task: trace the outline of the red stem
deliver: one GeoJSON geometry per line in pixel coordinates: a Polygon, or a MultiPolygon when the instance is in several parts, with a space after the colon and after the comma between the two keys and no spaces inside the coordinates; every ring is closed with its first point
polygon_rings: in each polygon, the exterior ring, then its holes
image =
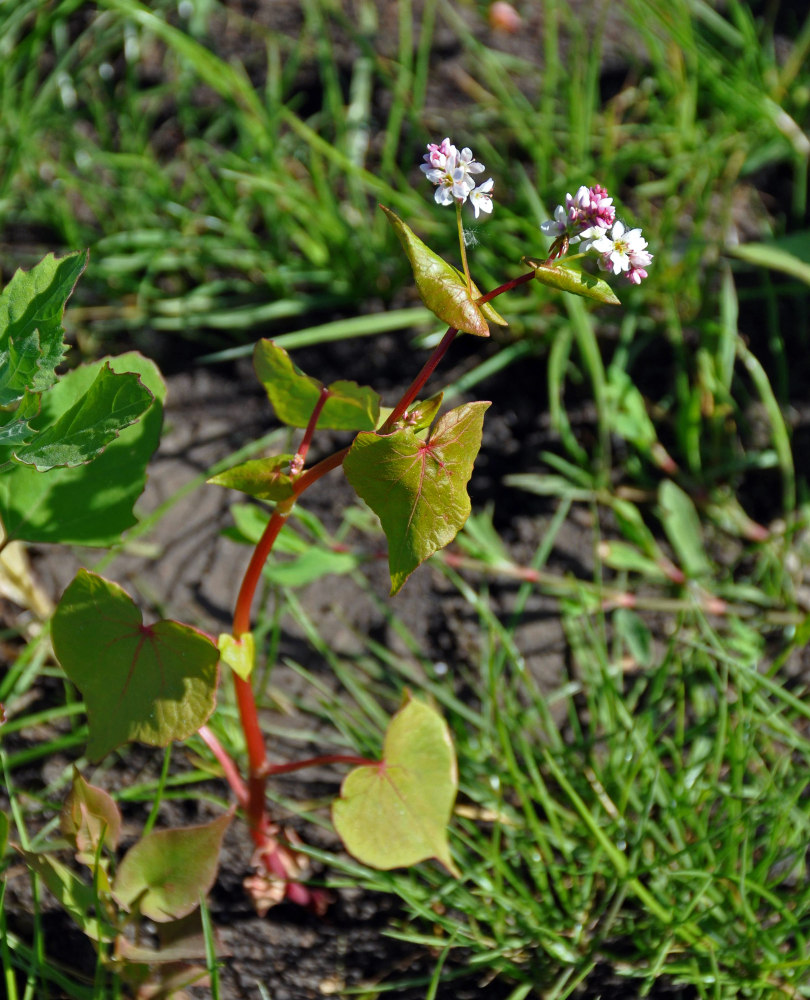
{"type": "MultiPolygon", "coordinates": [[[[268,762],[255,699],[251,684],[234,674],[235,691],[249,759],[249,775],[247,785],[246,810],[252,838],[259,848],[268,848],[273,841],[265,808],[265,784],[268,775],[285,773],[316,764],[341,762],[372,766],[377,763],[363,758],[341,755],[327,755],[307,761],[271,766],[268,762]]],[[[326,458],[307,471],[295,477],[293,497],[279,503],[254,551],[245,573],[237,599],[233,622],[233,634],[236,639],[249,632],[251,607],[264,564],[295,501],[307,488],[327,473],[341,464],[349,450],[348,446],[326,458]]],[[[383,433],[389,432],[419,393],[446,353],[458,332],[457,328],[449,327],[440,343],[399,401],[381,429],[383,433]]],[[[318,418],[328,396],[328,390],[322,390],[294,461],[301,465],[307,452],[318,418]]],[[[534,278],[533,271],[499,287],[477,301],[481,304],[534,278]]],[[[245,802],[244,784],[229,779],[241,803],[245,802]]],[[[204,738],[229,774],[230,769],[209,740],[212,735],[208,730],[204,738]]],[[[271,860],[275,857],[275,848],[266,852],[271,860]]]]}
{"type": "Polygon", "coordinates": [[[534,269],[502,285],[480,297],[475,303],[479,306],[484,305],[501,294],[512,290],[532,280],[535,276],[534,269]]]}
{"type": "Polygon", "coordinates": [[[343,460],[351,448],[347,447],[334,453],[315,465],[306,472],[302,473],[295,481],[293,485],[294,491],[294,497],[296,498],[314,483],[328,472],[342,464],[343,460]]]}
{"type": "Polygon", "coordinates": [[[324,386],[321,386],[320,395],[311,415],[301,442],[292,463],[293,470],[298,473],[303,467],[308,450],[319,418],[325,404],[330,394],[328,389],[324,386]]]}
{"type": "Polygon", "coordinates": [[[198,730],[200,736],[212,752],[222,767],[226,778],[237,799],[240,807],[246,808],[248,804],[248,791],[235,763],[222,746],[218,739],[206,724],[198,730]]]}
{"type": "MultiPolygon", "coordinates": [[[[263,827],[265,820],[265,781],[264,772],[267,765],[266,750],[252,687],[249,682],[234,674],[235,691],[248,754],[249,766],[247,816],[253,839],[257,846],[263,846],[265,839],[263,827]]],[[[233,634],[236,639],[250,631],[250,610],[263,566],[284,523],[291,504],[286,501],[278,505],[254,551],[244,576],[237,600],[233,623],[233,634]]]]}
{"type": "Polygon", "coordinates": [[[342,763],[360,766],[379,766],[379,761],[371,760],[357,756],[351,755],[331,754],[333,755],[324,755],[299,761],[275,765],[269,765],[266,770],[267,776],[273,776],[315,766],[336,763],[342,763]]]}
{"type": "Polygon", "coordinates": [[[381,433],[388,433],[402,416],[421,390],[446,353],[458,332],[455,328],[449,327],[442,340],[399,401],[381,429],[381,433]]]}

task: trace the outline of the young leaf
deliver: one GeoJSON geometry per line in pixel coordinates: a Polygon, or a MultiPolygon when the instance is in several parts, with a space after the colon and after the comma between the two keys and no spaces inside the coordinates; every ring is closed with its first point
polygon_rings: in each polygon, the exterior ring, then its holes
{"type": "Polygon", "coordinates": [[[208,484],[218,485],[240,491],[257,499],[279,501],[293,496],[293,484],[289,475],[281,471],[283,467],[288,467],[293,455],[285,454],[267,458],[251,460],[214,476],[207,480],[208,484]]]}
{"type": "MultiPolygon", "coordinates": [[[[71,468],[55,468],[46,473],[37,472],[34,467],[15,464],[0,473],[0,516],[9,538],[38,542],[55,542],[103,546],[118,541],[122,532],[136,523],[132,507],[145,486],[147,462],[159,443],[165,387],[155,363],[134,352],[105,360],[115,372],[135,372],[154,397],[152,405],[139,421],[126,428],[90,464],[71,468]]],[[[42,411],[34,423],[46,426],[55,422],[83,396],[96,379],[105,362],[101,361],[91,365],[82,366],[62,377],[56,386],[42,396],[42,411]]]]}
{"type": "MultiPolygon", "coordinates": [[[[287,352],[265,338],[256,344],[253,357],[256,375],[264,387],[278,419],[286,425],[303,428],[307,426],[321,394],[322,383],[304,373],[294,365],[287,352]]],[[[339,430],[373,430],[378,421],[380,397],[372,388],[358,385],[354,382],[341,380],[330,384],[327,388],[329,394],[316,424],[317,428],[339,430]]]]}
{"type": "Polygon", "coordinates": [[[379,517],[388,541],[392,595],[400,589],[411,572],[434,552],[448,544],[465,522],[471,509],[466,489],[481,442],[483,415],[490,403],[474,402],[450,411],[439,420],[424,441],[408,428],[386,435],[363,433],[358,435],[344,461],[345,475],[357,493],[379,517]]]}
{"type": "Polygon", "coordinates": [[[681,567],[688,577],[692,578],[711,575],[711,567],[705,550],[701,526],[698,514],[690,497],[671,480],[664,480],[659,487],[658,496],[661,521],[668,539],[676,553],[681,567]]]}
{"type": "Polygon", "coordinates": [[[138,420],[152,406],[153,396],[134,373],[115,373],[108,362],[101,369],[87,392],[53,424],[39,431],[31,442],[15,450],[14,457],[21,463],[35,466],[39,472],[62,466],[73,467],[92,461],[126,427],[138,420]]]}
{"type": "Polygon", "coordinates": [[[144,626],[141,613],[123,589],[95,574],[81,569],[63,595],[53,617],[51,631],[54,649],[65,672],[81,692],[86,704],[90,737],[86,753],[95,760],[130,740],[164,747],[173,740],[185,740],[205,723],[215,707],[218,649],[210,639],[189,626],[164,620],[144,626]]]}
{"type": "Polygon", "coordinates": [[[207,894],[215,880],[222,839],[233,815],[232,810],[208,824],[183,828],[155,831],[147,835],[126,854],[119,866],[113,885],[113,896],[121,906],[128,910],[136,906],[145,917],[161,923],[187,916],[199,905],[200,896],[207,894]]]}
{"type": "Polygon", "coordinates": [[[84,934],[94,941],[113,941],[119,931],[104,919],[98,919],[94,914],[99,912],[103,913],[103,908],[98,906],[98,893],[95,887],[84,882],[68,867],[47,853],[33,852],[17,848],[29,869],[38,874],[66,912],[73,918],[84,934]]]}
{"type": "MultiPolygon", "coordinates": [[[[434,420],[441,406],[444,393],[439,392],[426,400],[417,400],[408,408],[407,412],[398,422],[397,426],[406,426],[415,432],[426,429],[434,420]]],[[[389,415],[393,412],[393,408],[382,407],[377,428],[378,430],[383,426],[389,415]]]]}
{"type": "Polygon", "coordinates": [[[629,653],[637,665],[641,667],[649,667],[652,656],[652,635],[648,627],[638,614],[627,608],[619,608],[613,614],[613,624],[617,633],[626,643],[629,653]]]}
{"type": "Polygon", "coordinates": [[[115,802],[107,792],[86,782],[78,770],[74,767],[73,785],[61,811],[60,828],[63,835],[76,849],[77,861],[92,866],[95,862],[98,848],[102,841],[107,849],[112,852],[117,846],[121,828],[121,815],[115,802]]]}
{"type": "MultiPolygon", "coordinates": [[[[115,943],[115,956],[127,961],[161,965],[171,963],[206,958],[206,943],[202,925],[200,910],[196,909],[187,916],[181,919],[158,924],[157,929],[160,946],[159,950],[130,941],[121,934],[115,943]]],[[[228,953],[220,945],[219,941],[215,939],[216,953],[220,956],[228,953]]]]}
{"type": "Polygon", "coordinates": [[[351,572],[356,569],[360,561],[359,557],[352,552],[336,551],[317,545],[313,545],[290,561],[273,560],[268,562],[263,569],[263,576],[271,582],[283,587],[295,587],[304,586],[327,575],[339,575],[351,572]]]}
{"type": "Polygon", "coordinates": [[[17,406],[16,410],[0,411],[0,464],[10,461],[16,447],[28,441],[35,432],[28,422],[39,414],[39,393],[26,392],[17,406]]]}
{"type": "Polygon", "coordinates": [[[240,677],[244,680],[248,680],[254,668],[255,662],[255,643],[252,633],[245,633],[238,639],[231,634],[223,633],[218,636],[218,646],[222,662],[228,666],[240,677]]]}
{"type": "Polygon", "coordinates": [[[535,278],[542,284],[595,300],[601,303],[619,305],[620,301],[616,296],[611,287],[607,282],[600,278],[559,263],[539,263],[528,261],[529,265],[535,267],[535,278]]]}
{"type": "Polygon", "coordinates": [[[362,863],[383,870],[409,866],[431,857],[438,859],[455,877],[460,877],[450,855],[447,830],[457,790],[457,775],[454,749],[446,723],[434,709],[417,700],[410,700],[390,721],[384,740],[382,761],[378,765],[362,766],[350,772],[342,783],[341,796],[332,806],[333,823],[347,850],[362,863]]]}
{"type": "Polygon", "coordinates": [[[474,301],[482,296],[480,291],[473,283],[472,291],[468,288],[466,280],[457,270],[427,247],[399,217],[384,206],[380,206],[394,229],[410,262],[419,293],[424,303],[441,321],[458,330],[484,337],[489,336],[488,320],[499,325],[508,325],[490,304],[480,306],[474,301]]]}
{"type": "Polygon", "coordinates": [[[65,305],[87,263],[88,251],[81,251],[58,258],[50,254],[28,271],[18,270],[0,296],[0,405],[7,405],[21,398],[25,391],[40,392],[47,390],[56,380],[55,369],[64,356],[64,332],[61,324],[65,305]]]}

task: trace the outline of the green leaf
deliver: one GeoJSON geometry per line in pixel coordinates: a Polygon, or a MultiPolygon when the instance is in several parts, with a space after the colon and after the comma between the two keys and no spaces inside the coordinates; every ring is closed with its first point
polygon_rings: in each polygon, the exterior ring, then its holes
{"type": "Polygon", "coordinates": [[[471,510],[466,488],[481,441],[484,411],[490,406],[489,402],[474,402],[450,411],[439,420],[425,441],[408,428],[385,435],[362,433],[358,435],[344,461],[345,475],[357,493],[379,517],[388,541],[392,595],[400,589],[411,572],[434,552],[448,544],[465,522],[471,510]]]}
{"type": "Polygon", "coordinates": [[[659,487],[658,500],[660,511],[660,518],[667,537],[675,552],[681,567],[687,577],[694,578],[711,574],[711,567],[705,551],[702,530],[698,514],[689,496],[671,480],[664,480],[659,487]]]}
{"type": "Polygon", "coordinates": [[[644,398],[627,373],[615,366],[611,366],[608,371],[605,389],[607,401],[611,408],[610,419],[611,430],[643,451],[648,452],[657,441],[655,428],[648,414],[644,398]]]}
{"type": "MultiPolygon", "coordinates": [[[[265,339],[255,345],[253,360],[257,377],[264,387],[278,419],[286,425],[303,428],[307,426],[321,395],[323,384],[302,372],[292,361],[284,349],[265,339]]],[[[379,414],[380,397],[372,388],[359,386],[356,382],[340,380],[326,387],[329,394],[315,426],[320,429],[347,430],[372,430],[376,427],[379,414]]]]}
{"type": "Polygon", "coordinates": [[[636,664],[642,667],[650,666],[652,655],[652,635],[649,629],[640,616],[628,608],[619,608],[613,614],[613,624],[617,633],[624,641],[630,655],[636,664]]]}
{"type": "Polygon", "coordinates": [[[270,519],[270,512],[266,509],[255,504],[235,503],[230,506],[230,513],[234,523],[233,527],[228,527],[223,530],[223,535],[239,543],[255,545],[260,539],[270,519]]]}
{"type": "Polygon", "coordinates": [[[84,882],[68,867],[47,853],[32,852],[17,848],[29,868],[41,877],[47,887],[63,908],[73,919],[85,935],[94,941],[113,941],[119,930],[104,919],[97,919],[94,913],[103,912],[103,907],[99,907],[99,895],[95,887],[84,882]]]}
{"type": "Polygon", "coordinates": [[[285,467],[289,467],[290,461],[294,456],[290,454],[276,456],[248,461],[214,476],[206,481],[210,484],[218,485],[240,491],[257,499],[279,501],[287,499],[293,495],[293,482],[288,473],[280,471],[285,467]]]}
{"type": "Polygon", "coordinates": [[[733,256],[750,264],[776,270],[810,285],[810,232],[798,232],[771,243],[749,243],[726,247],[726,252],[733,256]]]}
{"type": "Polygon", "coordinates": [[[75,849],[77,860],[92,867],[95,863],[98,849],[101,843],[111,852],[116,851],[121,829],[121,815],[115,802],[107,792],[86,782],[78,770],[74,767],[73,784],[60,814],[60,831],[75,849]]]}
{"type": "Polygon", "coordinates": [[[157,932],[160,943],[159,950],[129,941],[122,935],[116,940],[115,951],[116,957],[125,959],[129,963],[135,962],[162,965],[167,963],[184,962],[193,959],[206,959],[206,942],[203,930],[200,910],[198,908],[182,919],[158,924],[157,932]]]}
{"type": "Polygon", "coordinates": [[[81,692],[86,704],[90,736],[87,753],[95,761],[125,742],[136,741],[158,746],[188,738],[204,724],[214,709],[217,678],[218,649],[210,639],[189,626],[164,620],[145,626],[140,611],[121,587],[85,570],[80,570],[61,598],[53,618],[51,630],[54,649],[65,672],[81,692]]]}
{"type": "Polygon", "coordinates": [[[199,904],[201,895],[207,894],[215,880],[222,839],[233,815],[231,811],[205,825],[152,832],[136,844],[124,857],[118,869],[113,885],[113,896],[127,911],[136,907],[146,917],[160,923],[181,918],[192,912],[199,904]]]}
{"type": "Polygon", "coordinates": [[[223,633],[218,636],[218,648],[222,662],[228,666],[240,677],[244,680],[248,680],[255,666],[255,643],[252,633],[245,633],[237,639],[231,634],[223,633]]]}
{"type": "Polygon", "coordinates": [[[633,545],[619,540],[612,540],[599,544],[599,555],[604,564],[612,569],[623,572],[636,572],[650,579],[660,582],[668,579],[666,575],[656,562],[633,545]]]}
{"type": "Polygon", "coordinates": [[[432,708],[418,700],[410,700],[390,721],[384,740],[382,761],[377,765],[359,767],[348,774],[342,785],[340,798],[333,803],[332,814],[334,825],[349,852],[362,863],[383,870],[412,865],[429,858],[437,858],[455,877],[460,877],[450,855],[447,832],[457,790],[457,776],[455,755],[449,731],[442,717],[432,708]]]}
{"type": "Polygon", "coordinates": [[[458,330],[484,337],[489,336],[488,320],[499,325],[508,325],[505,321],[489,303],[479,307],[475,300],[481,297],[481,292],[473,283],[471,291],[463,275],[424,244],[398,216],[384,206],[380,206],[394,229],[408,257],[421,298],[425,304],[441,321],[458,330]]]}
{"type": "Polygon", "coordinates": [[[559,263],[539,263],[532,261],[526,261],[535,268],[535,278],[541,283],[548,286],[594,300],[604,304],[619,305],[620,301],[617,297],[608,283],[600,278],[559,263]]]}
{"type": "MultiPolygon", "coordinates": [[[[0,516],[10,539],[103,546],[115,543],[123,532],[137,522],[132,509],[145,484],[147,463],[159,443],[165,387],[155,363],[133,352],[106,360],[114,372],[135,372],[154,397],[154,401],[141,420],[124,429],[91,464],[71,468],[61,467],[42,473],[30,466],[14,465],[0,472],[0,516]]],[[[35,423],[53,424],[84,395],[105,365],[104,360],[94,364],[80,367],[64,376],[55,387],[42,396],[42,412],[35,423]]]]}
{"type": "Polygon", "coordinates": [[[280,586],[287,587],[304,586],[327,575],[338,575],[350,572],[357,568],[360,560],[357,555],[351,552],[335,551],[321,546],[313,545],[300,555],[290,561],[273,560],[268,562],[263,569],[263,577],[280,586]]]}
{"type": "MultiPolygon", "coordinates": [[[[38,432],[32,441],[15,451],[14,456],[21,463],[35,466],[38,471],[47,471],[55,467],[74,467],[91,461],[125,428],[139,419],[152,406],[153,396],[135,373],[115,373],[109,363],[105,363],[87,392],[54,423],[38,432]]],[[[36,428],[37,420],[31,424],[36,428]]]]}
{"type": "Polygon", "coordinates": [[[39,393],[26,392],[23,398],[18,402],[16,409],[0,410],[0,475],[7,471],[13,459],[13,454],[15,447],[28,441],[36,432],[29,423],[39,415],[41,408],[41,397],[39,393]]]}
{"type": "Polygon", "coordinates": [[[8,843],[10,824],[8,816],[4,811],[0,810],[0,861],[5,854],[8,843]]]}
{"type": "Polygon", "coordinates": [[[81,251],[58,258],[50,254],[28,271],[18,270],[0,296],[0,405],[7,405],[21,398],[25,391],[39,392],[47,390],[56,380],[55,369],[64,356],[64,331],[61,324],[65,305],[87,263],[88,251],[81,251]]]}

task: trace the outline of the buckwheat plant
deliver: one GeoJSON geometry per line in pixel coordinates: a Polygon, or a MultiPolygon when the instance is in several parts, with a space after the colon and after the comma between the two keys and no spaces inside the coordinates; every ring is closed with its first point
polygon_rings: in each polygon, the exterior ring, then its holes
{"type": "MultiPolygon", "coordinates": [[[[468,201],[476,217],[493,214],[494,183],[468,147],[458,148],[446,138],[428,146],[421,169],[434,188],[436,205],[456,208],[461,269],[437,256],[393,211],[383,208],[411,264],[422,300],[448,328],[440,343],[391,410],[381,412],[381,398],[372,388],[341,380],[327,385],[304,373],[271,339],[257,342],[253,365],[278,420],[303,432],[295,453],[252,459],[212,478],[211,483],[241,491],[270,506],[266,526],[248,563],[235,603],[231,632],[215,638],[174,620],[147,623],[125,590],[94,572],[82,569],[63,593],[50,631],[58,660],[84,698],[89,731],[88,758],[98,760],[130,741],[162,746],[199,734],[217,762],[250,829],[254,849],[245,886],[260,913],[286,897],[320,911],[328,903],[323,893],[306,885],[307,865],[293,833],[281,828],[268,809],[266,786],[272,776],[319,764],[351,764],[331,813],[335,827],[350,854],[370,866],[387,869],[435,858],[457,877],[447,832],[456,794],[456,761],[448,728],[436,709],[410,695],[390,721],[378,761],[334,753],[294,762],[272,763],[262,729],[252,682],[256,654],[250,615],[264,565],[295,505],[311,486],[338,468],[380,521],[387,540],[392,595],[421,563],[453,540],[471,512],[467,487],[481,442],[486,401],[467,403],[440,415],[441,392],[424,398],[423,389],[458,334],[489,336],[489,323],[505,324],[491,301],[532,280],[604,303],[618,303],[608,283],[579,265],[591,257],[599,270],[639,284],[653,259],[640,232],[616,220],[613,200],[601,186],[579,187],[540,228],[552,245],[526,272],[483,294],[474,283],[468,263],[462,209],[468,201]],[[244,740],[245,766],[231,758],[208,723],[215,711],[220,665],[234,686],[244,740]],[[320,429],[349,433],[349,443],[313,466],[306,465],[311,441],[320,429]]],[[[7,540],[56,541],[113,545],[134,522],[133,505],[144,484],[146,462],[156,446],[164,388],[155,367],[135,354],[96,363],[59,377],[55,369],[64,354],[63,307],[86,263],[86,253],[58,259],[51,255],[29,272],[18,271],[0,297],[0,513],[7,540]]],[[[92,888],[52,855],[20,851],[58,896],[75,901],[70,911],[96,944],[104,960],[128,971],[140,985],[160,983],[161,954],[132,943],[129,929],[141,916],[170,928],[190,915],[214,880],[219,849],[231,812],[205,826],[148,832],[116,865],[114,853],[122,818],[111,796],[85,782],[77,772],[60,826],[80,862],[93,870],[92,888]]]]}

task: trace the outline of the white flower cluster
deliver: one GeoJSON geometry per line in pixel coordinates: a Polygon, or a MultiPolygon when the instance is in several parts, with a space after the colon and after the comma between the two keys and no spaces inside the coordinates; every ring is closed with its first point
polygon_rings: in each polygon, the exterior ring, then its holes
{"type": "Polygon", "coordinates": [[[445,138],[440,144],[427,144],[428,153],[423,156],[424,162],[420,168],[436,189],[434,197],[436,202],[441,205],[449,205],[455,203],[464,204],[469,198],[477,219],[480,211],[492,213],[492,193],[494,182],[491,178],[477,186],[473,176],[482,173],[485,169],[484,165],[474,160],[472,152],[467,146],[460,151],[450,142],[449,138],[445,138]]]}
{"type": "Polygon", "coordinates": [[[541,232],[555,239],[552,250],[564,241],[571,244],[582,243],[582,251],[597,253],[599,268],[615,274],[623,273],[630,283],[639,284],[647,275],[647,269],[653,258],[639,228],[627,230],[624,224],[616,219],[612,199],[600,184],[589,187],[581,186],[574,196],[567,194],[565,204],[556,206],[554,218],[541,224],[541,232]]]}

